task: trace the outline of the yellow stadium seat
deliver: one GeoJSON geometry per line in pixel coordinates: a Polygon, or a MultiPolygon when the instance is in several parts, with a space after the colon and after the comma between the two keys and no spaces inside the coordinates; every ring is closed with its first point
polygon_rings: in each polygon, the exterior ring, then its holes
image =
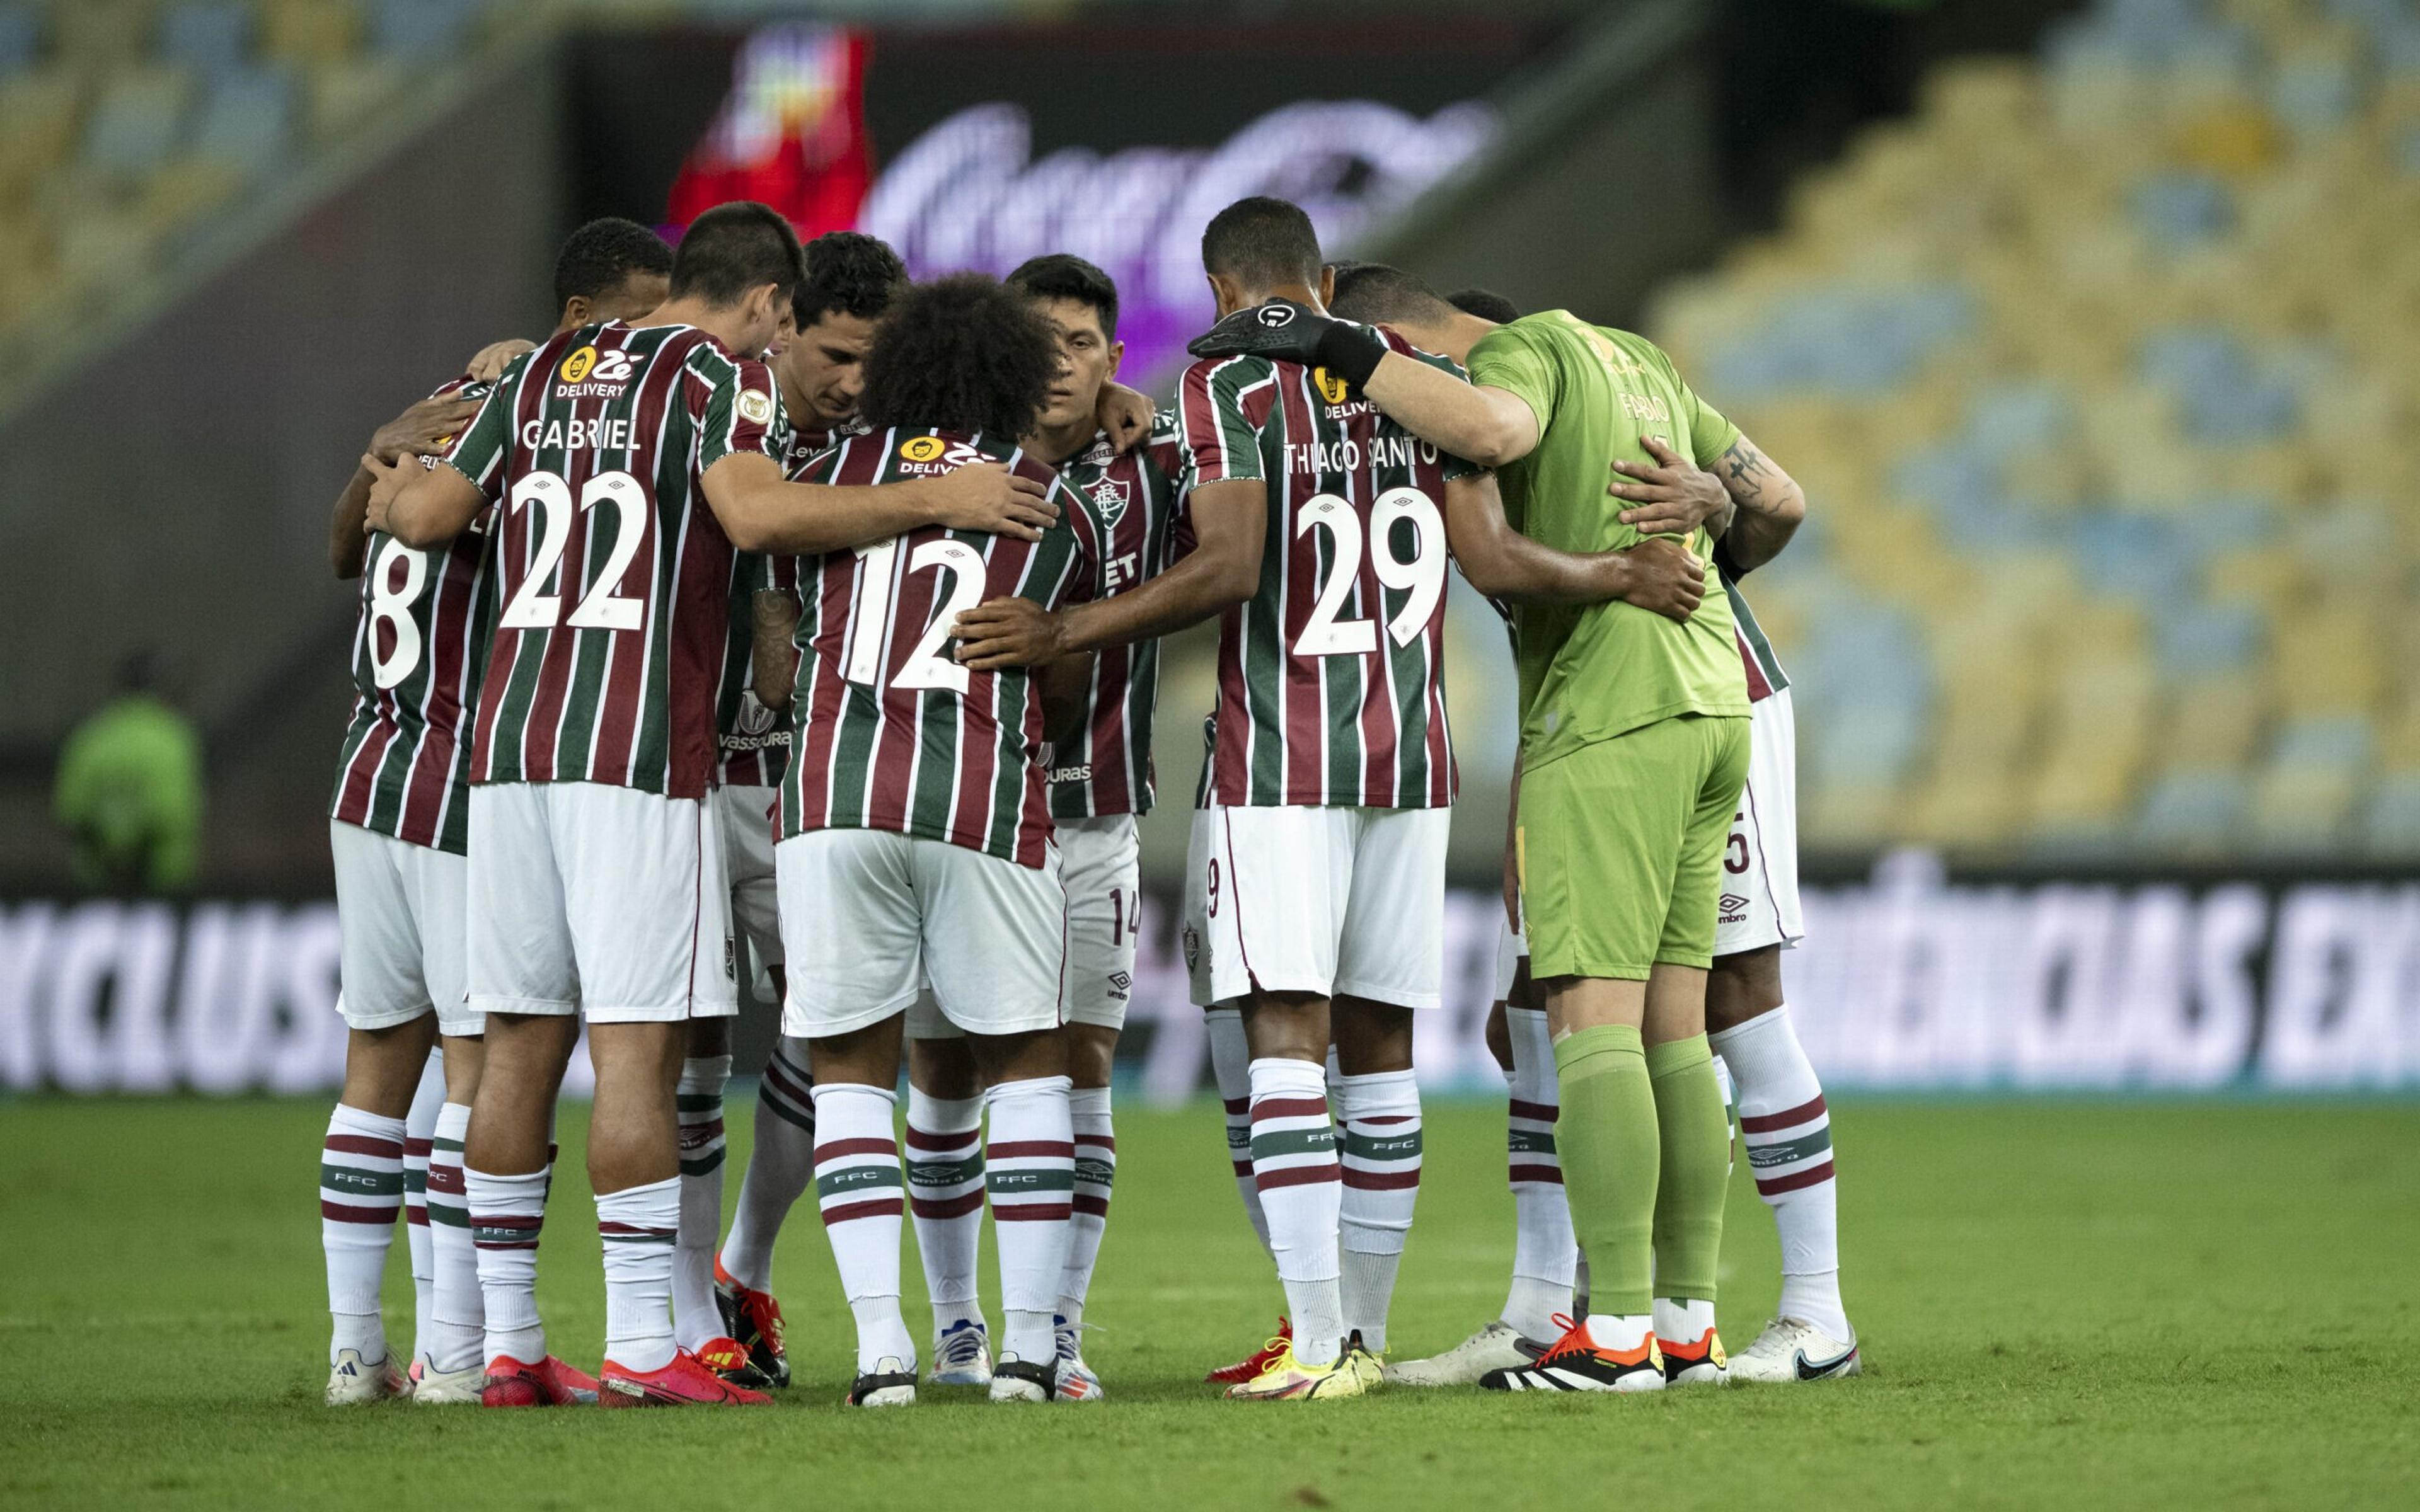
{"type": "Polygon", "coordinates": [[[260,8],[260,44],[266,55],[279,61],[318,67],[335,66],[351,58],[361,48],[365,21],[354,0],[263,0],[260,8]]]}

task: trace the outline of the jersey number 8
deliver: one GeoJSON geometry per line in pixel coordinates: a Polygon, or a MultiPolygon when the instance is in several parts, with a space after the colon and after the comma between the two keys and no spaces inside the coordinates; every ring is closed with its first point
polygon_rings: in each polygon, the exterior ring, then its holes
{"type": "MultiPolygon", "coordinates": [[[[1443,519],[1435,504],[1417,488],[1398,487],[1382,492],[1370,510],[1368,547],[1372,570],[1382,586],[1408,594],[1401,609],[1387,622],[1388,634],[1397,646],[1406,646],[1425,633],[1445,587],[1446,543],[1443,519]],[[1414,549],[1408,560],[1396,555],[1392,527],[1406,519],[1414,526],[1414,549]]],[[[1326,530],[1332,541],[1331,568],[1294,648],[1296,655],[1317,656],[1375,654],[1379,649],[1375,627],[1369,619],[1339,617],[1357,579],[1365,543],[1362,518],[1348,501],[1334,494],[1318,494],[1304,501],[1296,515],[1294,533],[1297,538],[1316,529],[1326,530]]]]}

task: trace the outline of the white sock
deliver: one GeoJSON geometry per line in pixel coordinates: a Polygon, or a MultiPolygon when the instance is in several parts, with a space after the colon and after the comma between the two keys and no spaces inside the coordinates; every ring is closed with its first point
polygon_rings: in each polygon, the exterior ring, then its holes
{"type": "Polygon", "coordinates": [[[1556,1141],[1559,1092],[1546,1015],[1543,1011],[1507,1007],[1507,1023],[1512,1056],[1508,1119],[1508,1178],[1515,1207],[1516,1231],[1512,1284],[1501,1318],[1526,1337],[1550,1341],[1560,1334],[1552,1318],[1559,1314],[1575,1316],[1574,1282],[1578,1257],[1556,1141]]]}
{"type": "Polygon", "coordinates": [[[990,1131],[985,1175],[996,1227],[1003,1311],[1001,1353],[1032,1363],[1055,1359],[1054,1314],[1070,1251],[1074,1155],[1069,1078],[1062,1075],[1000,1083],[987,1092],[990,1131]]]}
{"type": "Polygon", "coordinates": [[[551,1165],[535,1172],[503,1176],[464,1168],[465,1190],[481,1292],[484,1322],[484,1363],[492,1367],[497,1360],[507,1357],[531,1365],[547,1358],[547,1346],[535,1298],[536,1257],[551,1171],[551,1165]]]}
{"type": "Polygon", "coordinates": [[[696,1350],[723,1334],[714,1292],[713,1263],[721,1229],[725,1155],[724,1090],[730,1076],[731,1056],[686,1058],[675,1089],[680,1147],[677,1238],[674,1257],[674,1315],[679,1346],[696,1350]]]}
{"type": "Polygon", "coordinates": [[[1216,1008],[1205,1011],[1205,1025],[1210,1045],[1214,1077],[1223,1104],[1229,1156],[1235,1183],[1251,1227],[1266,1251],[1270,1245],[1269,1227],[1253,1174],[1250,1147],[1250,1110],[1249,1053],[1238,1008],[1216,1008]]]}
{"type": "Polygon", "coordinates": [[[770,1265],[775,1242],[790,1210],[814,1180],[814,1114],[806,1041],[787,1037],[777,1042],[760,1081],[751,1152],[729,1231],[719,1257],[723,1271],[742,1286],[759,1291],[770,1290],[770,1265]]]}
{"type": "Polygon", "coordinates": [[[1735,1172],[1740,1145],[1737,1132],[1738,1113],[1738,1094],[1736,1082],[1726,1061],[1717,1053],[1712,1061],[1723,1100],[1729,1141],[1727,1151],[1727,1178],[1735,1172]]]}
{"type": "Polygon", "coordinates": [[[319,1183],[323,1245],[332,1326],[330,1359],[333,1365],[339,1350],[351,1349],[371,1365],[387,1357],[380,1307],[381,1283],[396,1218],[404,1204],[404,1119],[378,1116],[339,1103],[332,1112],[324,1141],[319,1183]]]}
{"type": "Polygon", "coordinates": [[[1397,1272],[1417,1203],[1422,1161],[1422,1123],[1415,1073],[1404,1071],[1339,1077],[1337,1113],[1343,1138],[1340,1219],[1342,1301],[1347,1330],[1359,1333],[1367,1349],[1382,1354],[1387,1347],[1387,1319],[1397,1272]]]}
{"type": "Polygon", "coordinates": [[[606,1359],[628,1371],[644,1374],[673,1363],[676,1348],[673,1318],[673,1272],[680,1214],[682,1178],[675,1177],[595,1196],[607,1294],[606,1359]]]}
{"type": "Polygon", "coordinates": [[[1255,1180],[1267,1219],[1270,1246],[1288,1298],[1296,1358],[1308,1365],[1326,1365],[1336,1360],[1345,1330],[1340,1282],[1340,1169],[1322,1065],[1285,1058],[1256,1058],[1249,1062],[1251,1157],[1255,1180]]]}
{"type": "Polygon", "coordinates": [[[1584,1320],[1583,1325],[1590,1341],[1596,1348],[1613,1352],[1627,1354],[1637,1351],[1647,1342],[1653,1330],[1653,1315],[1601,1315],[1591,1316],[1584,1320]]]}
{"type": "Polygon", "coordinates": [[[1711,1046],[1729,1067],[1738,1088],[1741,1135],[1761,1196],[1773,1212],[1781,1243],[1782,1287],[1777,1315],[1804,1319],[1844,1342],[1852,1337],[1839,1292],[1836,1179],[1828,1116],[1819,1081],[1799,1042],[1785,1006],[1709,1038],[1711,1046]]]}
{"type": "Polygon", "coordinates": [[[932,1097],[910,1085],[905,1139],[910,1211],[938,1335],[961,1320],[983,1319],[977,1294],[980,1235],[985,1198],[985,1162],[981,1131],[984,1102],[981,1096],[959,1100],[932,1097]]]}
{"type": "Polygon", "coordinates": [[[406,1234],[415,1299],[415,1357],[428,1355],[433,1344],[435,1262],[427,1196],[432,1135],[445,1096],[442,1052],[432,1048],[405,1119],[404,1158],[406,1234]]]}
{"type": "Polygon", "coordinates": [[[1076,1088],[1069,1095],[1075,1155],[1071,1228],[1068,1260],[1060,1289],[1059,1315],[1070,1328],[1079,1326],[1105,1231],[1116,1165],[1110,1088],[1076,1088]]]}
{"type": "Polygon", "coordinates": [[[1695,1346],[1715,1328],[1715,1306],[1713,1302],[1696,1299],[1655,1298],[1652,1304],[1652,1327],[1659,1340],[1671,1344],[1695,1346]]]}
{"type": "Polygon", "coordinates": [[[899,1150],[892,1125],[896,1095],[890,1089],[857,1084],[819,1084],[813,1088],[817,1133],[814,1170],[822,1217],[857,1330],[857,1370],[873,1371],[883,1357],[896,1358],[903,1368],[913,1369],[918,1354],[900,1314],[900,1251],[904,1200],[899,1150]]]}
{"type": "Polygon", "coordinates": [[[420,1331],[425,1352],[437,1371],[457,1371],[483,1364],[484,1308],[466,1197],[462,1152],[472,1108],[466,1104],[448,1103],[442,1105],[433,1133],[427,1194],[434,1265],[433,1324],[420,1331]]]}

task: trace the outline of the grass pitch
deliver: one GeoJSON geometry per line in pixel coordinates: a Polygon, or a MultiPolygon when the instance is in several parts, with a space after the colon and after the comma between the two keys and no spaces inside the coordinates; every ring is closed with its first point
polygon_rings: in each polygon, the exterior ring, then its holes
{"type": "MultiPolygon", "coordinates": [[[[931,1392],[909,1411],[848,1414],[834,1405],[849,1372],[848,1319],[810,1200],[786,1234],[778,1270],[799,1383],[770,1412],[496,1412],[323,1408],[324,1297],[313,1195],[321,1103],[26,1101],[0,1108],[0,1506],[1064,1507],[1794,1506],[2412,1506],[2420,1489],[2420,1108],[2409,1104],[1850,1103],[1837,1110],[1847,1288],[1871,1374],[1853,1382],[1612,1399],[1390,1392],[1360,1402],[1244,1407],[1217,1400],[1200,1372],[1246,1352],[1281,1305],[1276,1283],[1236,1210],[1216,1111],[1120,1112],[1120,1181],[1087,1346],[1110,1392],[1101,1407],[995,1409],[970,1394],[931,1392]]],[[[1510,1247],[1500,1103],[1432,1105],[1424,1192],[1393,1315],[1398,1353],[1454,1343],[1501,1304],[1510,1247]]],[[[602,1293],[576,1111],[567,1111],[541,1296],[558,1351],[593,1366],[601,1347],[602,1293]]],[[[1776,1291],[1775,1235],[1743,1167],[1734,1183],[1720,1317],[1735,1347],[1754,1336],[1776,1291]]],[[[389,1284],[391,1335],[408,1348],[411,1290],[398,1241],[389,1284]]],[[[752,1103],[733,1098],[733,1185],[752,1103]]],[[[922,1316],[909,1256],[909,1315],[922,1316]]]]}

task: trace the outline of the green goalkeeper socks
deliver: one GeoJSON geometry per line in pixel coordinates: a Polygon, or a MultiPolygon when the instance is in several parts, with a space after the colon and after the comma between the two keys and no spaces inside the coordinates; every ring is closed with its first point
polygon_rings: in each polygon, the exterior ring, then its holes
{"type": "Polygon", "coordinates": [[[1654,1118],[1660,1143],[1659,1180],[1653,1190],[1653,1292],[1660,1297],[1714,1301],[1728,1181],[1730,1134],[1723,1095],[1706,1038],[1702,1035],[1645,1048],[1644,1072],[1652,1083],[1654,1118]]]}
{"type": "Polygon", "coordinates": [[[1556,1134],[1575,1233],[1590,1270],[1592,1314],[1643,1317],[1651,1311],[1652,1241],[1658,1200],[1658,1127],[1655,1093],[1638,1028],[1622,1026],[1603,1026],[1573,1031],[1554,1045],[1561,1102],[1556,1134]]]}

